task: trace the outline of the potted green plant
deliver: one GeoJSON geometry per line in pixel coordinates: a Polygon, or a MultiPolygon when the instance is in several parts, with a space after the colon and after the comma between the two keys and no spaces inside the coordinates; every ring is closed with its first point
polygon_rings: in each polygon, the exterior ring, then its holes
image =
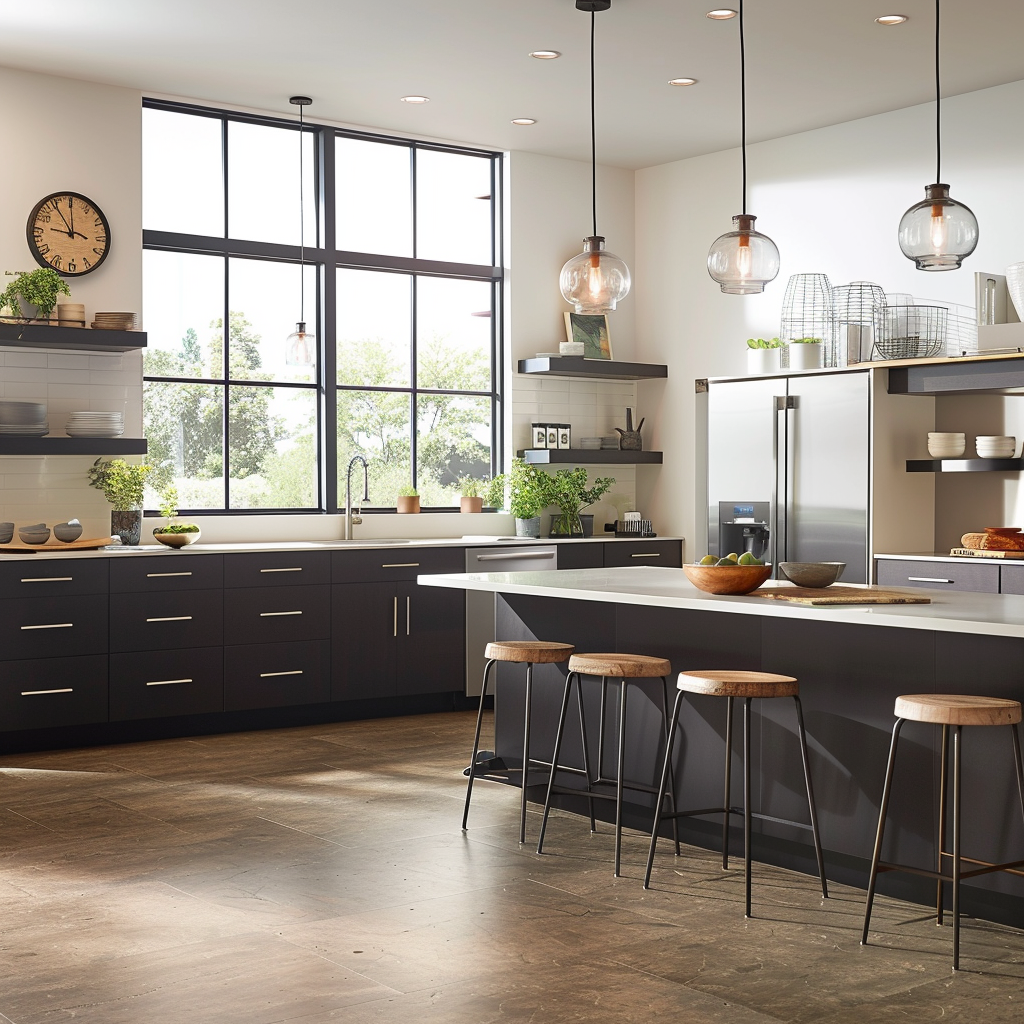
{"type": "Polygon", "coordinates": [[[823,339],[815,337],[805,337],[791,340],[788,345],[789,363],[789,368],[795,370],[816,369],[822,367],[823,347],[823,339]]]}
{"type": "Polygon", "coordinates": [[[396,503],[398,513],[405,514],[419,513],[421,511],[420,504],[420,498],[417,489],[411,486],[405,486],[399,489],[398,495],[396,503]]]}
{"type": "Polygon", "coordinates": [[[483,501],[483,492],[486,486],[486,481],[468,477],[460,479],[460,513],[478,513],[482,511],[483,501]]]}
{"type": "Polygon", "coordinates": [[[35,307],[35,320],[49,321],[56,305],[58,295],[71,295],[67,282],[52,268],[42,267],[30,272],[5,271],[6,276],[11,276],[15,278],[0,295],[0,314],[19,320],[29,320],[34,319],[27,315],[21,303],[23,300],[27,305],[35,307]]]}
{"type": "Polygon", "coordinates": [[[515,518],[517,536],[539,538],[540,532],[541,512],[547,504],[547,483],[550,477],[522,458],[514,458],[509,473],[496,476],[489,485],[486,504],[495,508],[506,508],[515,518]],[[506,498],[506,486],[509,492],[506,498]]]}
{"type": "Polygon", "coordinates": [[[175,486],[171,485],[164,491],[159,509],[161,517],[166,521],[163,526],[154,528],[153,533],[154,539],[168,547],[179,548],[192,544],[200,538],[201,532],[199,526],[193,523],[175,521],[178,515],[178,493],[175,486]]]}
{"type": "Polygon", "coordinates": [[[777,373],[781,368],[781,350],[783,346],[779,338],[775,337],[769,340],[761,338],[751,338],[747,340],[748,373],[755,374],[777,373]]]}
{"type": "Polygon", "coordinates": [[[111,535],[119,537],[123,545],[134,546],[140,544],[145,478],[156,468],[148,464],[130,465],[120,458],[106,461],[98,458],[88,472],[90,485],[102,491],[112,507],[111,516],[111,535]]]}
{"type": "Polygon", "coordinates": [[[552,517],[550,537],[576,537],[593,536],[593,517],[589,515],[589,532],[585,531],[580,512],[601,498],[616,481],[610,477],[600,477],[588,488],[588,472],[583,466],[572,470],[560,470],[553,476],[548,476],[547,503],[558,507],[559,513],[552,517]]]}

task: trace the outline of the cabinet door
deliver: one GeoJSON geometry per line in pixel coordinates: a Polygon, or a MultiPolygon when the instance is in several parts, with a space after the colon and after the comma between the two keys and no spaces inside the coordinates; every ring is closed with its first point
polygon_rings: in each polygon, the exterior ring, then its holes
{"type": "Polygon", "coordinates": [[[109,707],[111,721],[135,720],[217,712],[224,711],[223,662],[220,649],[203,648],[195,650],[170,650],[136,653],[113,654],[110,658],[109,707]]]}
{"type": "Polygon", "coordinates": [[[462,591],[420,587],[415,584],[401,584],[396,589],[398,600],[397,676],[396,691],[398,695],[463,691],[465,676],[465,597],[462,591]]]}
{"type": "Polygon", "coordinates": [[[271,643],[327,639],[330,634],[330,587],[326,585],[306,586],[278,586],[274,585],[246,590],[225,590],[224,633],[225,645],[241,645],[254,642],[271,643]]]}
{"type": "Polygon", "coordinates": [[[1024,595],[1024,565],[1000,564],[1000,593],[1024,595]]]}
{"type": "Polygon", "coordinates": [[[329,642],[323,641],[261,644],[225,648],[224,707],[228,711],[245,709],[288,706],[326,702],[329,698],[329,642]]]}
{"type": "Polygon", "coordinates": [[[0,661],[39,658],[44,659],[107,653],[108,608],[106,596],[84,596],[36,597],[0,602],[0,661]]]}
{"type": "Polygon", "coordinates": [[[999,593],[999,565],[957,561],[877,559],[877,582],[882,586],[916,587],[929,589],[991,593],[999,593]]]}
{"type": "Polygon", "coordinates": [[[82,595],[87,594],[106,594],[108,587],[108,559],[89,561],[83,557],[78,559],[46,560],[33,561],[26,559],[19,559],[0,565],[0,599],[17,599],[82,595]]]}
{"type": "Polygon", "coordinates": [[[604,543],[591,541],[585,542],[566,541],[557,545],[557,555],[558,569],[600,568],[604,566],[604,549],[608,546],[604,543]]]}
{"type": "Polygon", "coordinates": [[[103,655],[69,658],[38,658],[28,661],[5,662],[0,680],[0,721],[3,730],[40,729],[63,726],[105,722],[108,712],[107,657],[103,655]]]}
{"type": "MultiPolygon", "coordinates": [[[[331,700],[367,699],[395,696],[395,652],[399,626],[399,600],[395,585],[390,583],[358,583],[332,586],[331,616],[332,620],[332,647],[331,700]]],[[[404,630],[404,607],[400,623],[404,630]]]]}
{"type": "Polygon", "coordinates": [[[141,593],[111,595],[110,650],[117,653],[212,647],[219,647],[223,642],[223,598],[220,590],[141,593]]]}
{"type": "Polygon", "coordinates": [[[680,567],[682,558],[682,544],[678,541],[617,541],[604,544],[604,567],[623,566],[650,565],[664,567],[680,567]]]}

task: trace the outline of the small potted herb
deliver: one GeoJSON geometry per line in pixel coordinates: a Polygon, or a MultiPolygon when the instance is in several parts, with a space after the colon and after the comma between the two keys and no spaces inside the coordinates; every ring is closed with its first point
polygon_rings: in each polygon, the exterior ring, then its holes
{"type": "Polygon", "coordinates": [[[546,482],[550,477],[522,458],[514,458],[509,473],[497,476],[490,482],[487,495],[487,505],[499,509],[506,508],[516,519],[516,536],[540,538],[541,513],[547,504],[546,482]],[[506,484],[509,492],[506,502],[506,484]]]}
{"type": "Polygon", "coordinates": [[[822,367],[823,349],[823,339],[815,337],[805,337],[791,340],[788,345],[789,363],[789,368],[795,370],[817,369],[822,367]]]}
{"type": "Polygon", "coordinates": [[[201,534],[199,526],[193,523],[181,522],[176,521],[178,514],[177,506],[178,502],[178,493],[176,487],[171,484],[163,494],[160,506],[160,515],[164,518],[165,522],[163,526],[154,528],[153,533],[154,539],[168,547],[179,548],[192,544],[200,538],[201,534]]]}
{"type": "Polygon", "coordinates": [[[460,513],[481,513],[483,505],[483,491],[486,485],[486,481],[467,477],[460,480],[460,513]]]}
{"type": "Polygon", "coordinates": [[[751,338],[747,340],[748,373],[753,374],[778,373],[781,368],[781,357],[782,343],[778,337],[768,340],[761,338],[751,338]]]}
{"type": "Polygon", "coordinates": [[[420,498],[417,489],[411,486],[400,487],[397,499],[397,512],[403,514],[419,513],[421,511],[420,504],[420,498]]]}
{"type": "Polygon", "coordinates": [[[112,507],[111,516],[111,534],[120,538],[122,545],[137,546],[140,542],[145,478],[156,467],[146,464],[130,465],[122,459],[114,459],[106,462],[98,458],[88,472],[90,485],[102,491],[112,507]]]}
{"type": "Polygon", "coordinates": [[[20,272],[6,271],[6,275],[16,278],[0,295],[0,314],[16,320],[24,321],[33,320],[25,311],[21,304],[22,300],[29,306],[35,307],[35,320],[49,322],[57,302],[58,295],[71,295],[67,282],[52,268],[43,267],[30,272],[20,272]]]}

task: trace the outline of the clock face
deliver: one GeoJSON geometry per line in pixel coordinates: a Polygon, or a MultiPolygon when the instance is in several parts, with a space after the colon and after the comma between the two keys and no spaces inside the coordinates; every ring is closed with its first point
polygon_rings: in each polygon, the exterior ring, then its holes
{"type": "Polygon", "coordinates": [[[105,215],[89,198],[75,192],[62,192],[49,195],[35,205],[29,217],[27,228],[28,244],[38,263],[57,271],[63,276],[80,276],[95,270],[107,256],[110,244],[110,235],[105,215]]]}

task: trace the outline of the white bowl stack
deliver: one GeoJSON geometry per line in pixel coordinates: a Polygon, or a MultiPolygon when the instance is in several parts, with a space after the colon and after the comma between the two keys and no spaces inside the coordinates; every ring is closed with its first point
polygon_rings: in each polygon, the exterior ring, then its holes
{"type": "Polygon", "coordinates": [[[114,437],[121,436],[124,431],[124,412],[85,411],[72,412],[66,426],[66,432],[69,437],[114,437]]]}
{"type": "Polygon", "coordinates": [[[1002,435],[981,435],[976,437],[976,448],[979,458],[994,459],[1008,459],[1013,458],[1016,447],[1016,440],[1014,436],[1002,435]]]}
{"type": "Polygon", "coordinates": [[[49,431],[49,425],[46,419],[46,405],[41,403],[12,401],[0,401],[0,435],[38,437],[45,436],[49,431]]]}
{"type": "Polygon", "coordinates": [[[953,459],[962,457],[966,449],[966,433],[936,432],[929,432],[927,436],[927,446],[929,454],[935,459],[953,459]]]}

